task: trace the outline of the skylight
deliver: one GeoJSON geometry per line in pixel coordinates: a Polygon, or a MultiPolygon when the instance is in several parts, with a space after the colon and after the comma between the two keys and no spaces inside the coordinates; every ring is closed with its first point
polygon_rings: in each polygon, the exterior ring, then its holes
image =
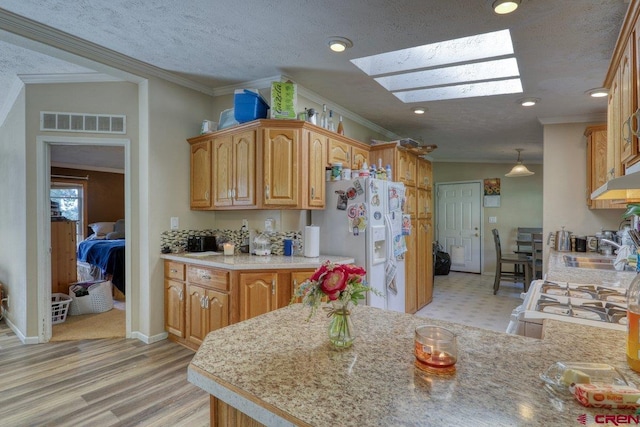
{"type": "Polygon", "coordinates": [[[405,103],[516,93],[522,93],[522,88],[509,30],[502,30],[494,32],[461,38],[352,60],[354,64],[405,103]]]}

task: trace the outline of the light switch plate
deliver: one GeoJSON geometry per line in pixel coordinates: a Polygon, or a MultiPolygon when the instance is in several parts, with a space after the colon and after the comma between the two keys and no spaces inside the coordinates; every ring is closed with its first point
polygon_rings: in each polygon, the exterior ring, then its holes
{"type": "Polygon", "coordinates": [[[177,217],[171,217],[170,222],[170,226],[171,230],[177,230],[179,227],[179,218],[177,217]]]}
{"type": "Polygon", "coordinates": [[[493,216],[490,216],[489,219],[489,223],[492,224],[496,224],[497,222],[497,217],[493,216]]]}

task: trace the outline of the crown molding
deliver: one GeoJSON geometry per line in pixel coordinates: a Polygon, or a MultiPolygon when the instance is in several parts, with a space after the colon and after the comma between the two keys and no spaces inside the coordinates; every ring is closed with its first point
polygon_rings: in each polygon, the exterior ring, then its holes
{"type": "Polygon", "coordinates": [[[121,78],[102,73],[69,73],[65,74],[19,74],[18,77],[26,84],[40,84],[63,83],[85,83],[108,82],[120,82],[127,81],[121,78]]]}
{"type": "MultiPolygon", "coordinates": [[[[213,90],[209,87],[147,63],[135,59],[99,45],[29,19],[4,9],[0,8],[0,29],[45,46],[34,46],[30,43],[27,47],[42,53],[72,62],[78,63],[77,58],[70,58],[66,55],[61,55],[57,50],[112,68],[116,71],[130,73],[132,81],[138,82],[141,77],[156,77],[213,96],[213,90]]],[[[15,44],[24,46],[24,42],[15,44]]]]}
{"type": "Polygon", "coordinates": [[[554,117],[538,118],[539,122],[543,125],[559,124],[578,123],[594,123],[601,122],[606,123],[607,119],[607,113],[599,113],[595,114],[574,116],[558,116],[554,117]]]}

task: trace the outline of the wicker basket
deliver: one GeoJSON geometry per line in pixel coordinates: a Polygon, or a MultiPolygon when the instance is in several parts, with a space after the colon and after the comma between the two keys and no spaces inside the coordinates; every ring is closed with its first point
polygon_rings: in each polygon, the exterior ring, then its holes
{"type": "Polygon", "coordinates": [[[52,306],[51,310],[52,314],[52,324],[56,324],[63,323],[66,319],[66,318],[71,301],[71,297],[65,294],[61,293],[52,293],[52,306]]]}

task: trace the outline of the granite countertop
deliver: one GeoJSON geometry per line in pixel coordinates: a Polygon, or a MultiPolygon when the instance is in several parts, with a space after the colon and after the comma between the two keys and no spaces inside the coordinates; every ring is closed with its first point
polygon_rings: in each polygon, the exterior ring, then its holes
{"type": "Polygon", "coordinates": [[[233,270],[297,269],[313,269],[318,267],[327,260],[340,264],[353,263],[354,259],[349,257],[329,255],[321,255],[316,258],[311,258],[299,256],[288,256],[278,255],[260,256],[245,254],[237,254],[232,256],[216,255],[209,255],[197,253],[180,253],[178,254],[162,254],[161,258],[180,262],[233,270]]]}
{"type": "Polygon", "coordinates": [[[329,320],[320,312],[307,323],[308,309],[296,304],[220,329],[209,334],[190,364],[188,374],[189,381],[266,425],[357,426],[419,426],[428,425],[521,426],[578,425],[578,416],[633,412],[585,408],[571,396],[549,392],[538,376],[557,361],[607,363],[617,368],[633,383],[640,386],[640,377],[627,367],[625,356],[625,332],[549,320],[545,324],[545,334],[542,340],[512,335],[365,306],[357,306],[351,312],[358,335],[353,347],[340,352],[329,347],[326,330],[329,320]],[[458,335],[459,357],[455,374],[448,376],[431,375],[414,368],[413,344],[415,326],[430,324],[446,327],[458,335]]]}
{"type": "Polygon", "coordinates": [[[628,287],[631,282],[635,277],[636,273],[632,271],[602,270],[589,268],[569,267],[565,265],[563,256],[568,255],[592,258],[608,258],[615,259],[616,255],[610,256],[605,256],[595,252],[559,252],[550,248],[546,267],[544,271],[547,272],[546,280],[588,284],[599,284],[603,285],[628,287]]]}

